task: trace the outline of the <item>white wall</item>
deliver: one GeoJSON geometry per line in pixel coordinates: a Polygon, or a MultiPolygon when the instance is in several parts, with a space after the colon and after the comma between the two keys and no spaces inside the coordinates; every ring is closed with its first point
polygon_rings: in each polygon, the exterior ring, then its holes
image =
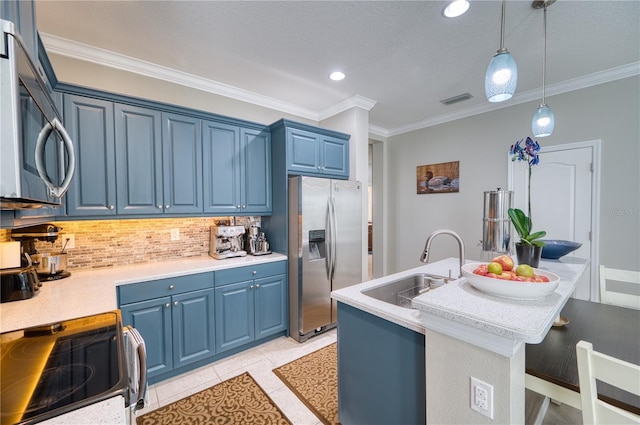
{"type": "MultiPolygon", "coordinates": [[[[388,210],[389,229],[388,233],[389,273],[420,266],[418,259],[427,236],[436,229],[449,228],[459,233],[465,241],[467,259],[481,259],[482,250],[478,245],[482,236],[483,192],[507,187],[507,153],[512,142],[531,135],[530,120],[539,102],[530,102],[388,138],[389,204],[396,206],[388,210]],[[460,193],[416,195],[415,166],[449,161],[460,161],[460,193]]],[[[553,136],[537,139],[541,145],[546,146],[598,139],[602,139],[602,156],[600,245],[600,262],[611,267],[640,271],[640,77],[635,76],[589,88],[546,98],[555,114],[556,124],[553,136]]],[[[451,238],[440,236],[433,243],[430,261],[457,255],[457,246],[451,238]]]]}

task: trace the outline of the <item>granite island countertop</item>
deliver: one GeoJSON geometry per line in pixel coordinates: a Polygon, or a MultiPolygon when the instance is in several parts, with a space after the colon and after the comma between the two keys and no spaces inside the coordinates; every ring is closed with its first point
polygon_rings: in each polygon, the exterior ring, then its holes
{"type": "Polygon", "coordinates": [[[154,280],[208,272],[225,269],[286,260],[287,256],[273,252],[271,255],[237,257],[219,260],[206,256],[183,258],[177,260],[98,269],[71,271],[71,277],[54,281],[45,281],[37,295],[32,298],[0,304],[0,332],[4,332],[96,314],[117,309],[117,286],[154,280]]]}
{"type": "Polygon", "coordinates": [[[383,277],[332,292],[332,298],[339,301],[407,328],[425,334],[425,318],[441,331],[455,333],[476,332],[529,343],[539,343],[549,330],[555,319],[573,291],[578,280],[588,266],[588,260],[565,256],[562,260],[541,260],[539,268],[557,274],[560,278],[560,283],[552,294],[537,300],[512,300],[485,294],[472,287],[465,278],[460,278],[438,288],[427,292],[414,298],[412,304],[414,308],[406,308],[390,304],[362,294],[362,291],[386,285],[391,282],[418,273],[428,273],[457,278],[459,274],[459,262],[457,258],[450,258],[383,277]]]}

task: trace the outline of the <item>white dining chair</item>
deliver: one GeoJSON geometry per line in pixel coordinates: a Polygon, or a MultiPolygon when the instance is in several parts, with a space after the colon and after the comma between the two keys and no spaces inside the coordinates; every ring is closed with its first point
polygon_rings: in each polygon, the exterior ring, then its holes
{"type": "Polygon", "coordinates": [[[596,379],[634,394],[640,395],[640,366],[607,355],[594,350],[591,343],[584,341],[579,341],[576,348],[580,392],[582,405],[583,424],[640,424],[640,416],[624,410],[598,399],[596,379]]]}
{"type": "Polygon", "coordinates": [[[600,265],[600,303],[610,304],[638,309],[640,309],[640,295],[640,271],[632,271],[610,268],[600,265]],[[637,285],[637,289],[635,294],[624,293],[612,290],[611,286],[607,284],[607,281],[614,281],[637,285]]]}

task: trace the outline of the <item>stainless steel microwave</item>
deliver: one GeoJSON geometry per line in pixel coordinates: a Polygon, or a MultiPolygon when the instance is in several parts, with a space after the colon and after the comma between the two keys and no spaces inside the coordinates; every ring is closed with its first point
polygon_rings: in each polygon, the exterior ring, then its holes
{"type": "Polygon", "coordinates": [[[0,87],[2,88],[0,98],[0,209],[22,209],[61,205],[63,197],[71,182],[75,168],[75,156],[72,142],[62,123],[60,114],[42,78],[38,73],[37,68],[14,24],[10,21],[0,20],[0,87]]]}

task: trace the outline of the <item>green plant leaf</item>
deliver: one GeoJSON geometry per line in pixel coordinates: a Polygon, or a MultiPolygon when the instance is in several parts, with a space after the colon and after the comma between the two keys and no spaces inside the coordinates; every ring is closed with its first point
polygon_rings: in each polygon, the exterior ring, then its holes
{"type": "MultiPolygon", "coordinates": [[[[510,208],[508,210],[508,214],[511,220],[514,225],[516,231],[520,237],[522,239],[526,238],[529,234],[529,230],[527,229],[527,225],[528,219],[522,210],[510,208]]],[[[530,226],[530,222],[528,225],[530,226]]]]}
{"type": "Polygon", "coordinates": [[[546,231],[539,231],[529,235],[527,238],[529,241],[533,241],[534,239],[538,239],[543,237],[546,236],[546,231]]]}

